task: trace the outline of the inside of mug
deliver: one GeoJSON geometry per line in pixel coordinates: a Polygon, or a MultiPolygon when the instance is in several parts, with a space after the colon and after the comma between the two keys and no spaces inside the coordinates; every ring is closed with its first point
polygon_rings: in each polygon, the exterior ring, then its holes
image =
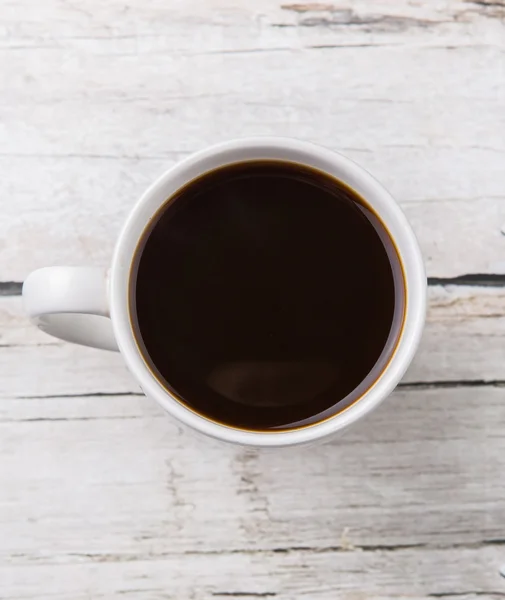
{"type": "MultiPolygon", "coordinates": [[[[288,350],[283,356],[269,354],[268,350],[259,355],[252,356],[247,351],[231,356],[217,354],[213,365],[208,360],[204,369],[194,356],[198,356],[198,343],[193,340],[191,351],[183,350],[183,343],[175,347],[171,354],[185,354],[190,378],[200,381],[198,385],[190,384],[184,390],[174,368],[173,377],[170,370],[159,368],[164,359],[154,355],[145,341],[145,326],[139,320],[137,301],[139,281],[139,266],[156,232],[157,226],[170,210],[175,213],[180,209],[181,195],[180,189],[160,209],[145,232],[137,247],[130,280],[130,315],[136,341],[146,364],[152,373],[169,393],[186,407],[200,415],[219,424],[255,431],[289,430],[302,428],[325,420],[341,412],[358,400],[381,376],[393,356],[402,332],[405,317],[406,287],[402,264],[391,236],[380,218],[363,199],[358,208],[373,225],[383,243],[388,255],[397,293],[395,297],[394,315],[388,337],[376,362],[369,371],[349,393],[322,410],[303,411],[288,424],[270,424],[267,428],[244,426],[237,415],[261,411],[271,415],[285,406],[297,407],[311,401],[313,406],[318,407],[317,399],[331,395],[345,368],[345,363],[341,367],[316,354],[308,360],[288,350]],[[199,396],[213,394],[213,401],[221,403],[223,407],[219,415],[206,414],[193,399],[199,396]]],[[[178,253],[178,260],[184,260],[184,253],[178,253]]],[[[289,334],[284,341],[286,346],[290,345],[289,334]]],[[[151,297],[156,294],[156,284],[152,289],[151,297]]],[[[179,333],[179,339],[184,340],[184,334],[179,333]]],[[[205,286],[199,292],[205,295],[205,286]]]]}

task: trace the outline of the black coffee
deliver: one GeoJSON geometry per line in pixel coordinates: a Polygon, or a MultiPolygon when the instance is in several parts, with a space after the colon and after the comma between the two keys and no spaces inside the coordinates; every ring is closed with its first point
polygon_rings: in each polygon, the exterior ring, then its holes
{"type": "Polygon", "coordinates": [[[214,421],[250,430],[299,427],[337,412],[363,390],[357,389],[372,371],[384,367],[397,339],[403,316],[403,282],[396,250],[383,226],[358,195],[332,177],[300,165],[274,161],[241,163],[215,170],[190,183],[165,205],[140,246],[134,302],[138,323],[138,340],[147,361],[168,389],[190,408],[214,421]]]}

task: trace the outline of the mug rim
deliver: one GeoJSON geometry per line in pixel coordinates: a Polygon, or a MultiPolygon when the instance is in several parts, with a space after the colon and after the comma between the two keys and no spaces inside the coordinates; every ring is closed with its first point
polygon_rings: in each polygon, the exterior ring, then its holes
{"type": "Polygon", "coordinates": [[[177,420],[202,433],[221,440],[244,445],[277,447],[307,443],[330,435],[348,426],[378,406],[396,386],[409,365],[419,344],[424,324],[426,305],[426,277],[420,248],[410,225],[398,204],[379,182],[363,168],[341,154],[309,142],[283,137],[255,137],[232,140],[215,145],[191,155],[165,171],[143,194],[130,213],[116,243],[109,278],[109,292],[110,314],[118,346],[128,367],[148,397],[152,397],[177,420]],[[211,420],[185,405],[156,378],[138,346],[130,311],[131,284],[138,245],[157,216],[161,207],[185,185],[210,170],[248,160],[281,160],[299,163],[321,170],[345,183],[360,195],[379,216],[395,244],[402,266],[405,291],[405,312],[401,331],[392,356],[379,375],[354,402],[332,416],[298,429],[263,431],[245,430],[211,420]]]}

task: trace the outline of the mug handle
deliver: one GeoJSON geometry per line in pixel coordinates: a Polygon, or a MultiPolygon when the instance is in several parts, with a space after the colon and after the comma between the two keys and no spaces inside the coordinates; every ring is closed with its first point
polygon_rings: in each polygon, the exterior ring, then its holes
{"type": "Polygon", "coordinates": [[[110,317],[107,294],[107,287],[108,270],[94,267],[50,267],[33,271],[24,282],[22,293],[25,309],[30,319],[43,331],[62,340],[102,349],[118,351],[110,317]]]}

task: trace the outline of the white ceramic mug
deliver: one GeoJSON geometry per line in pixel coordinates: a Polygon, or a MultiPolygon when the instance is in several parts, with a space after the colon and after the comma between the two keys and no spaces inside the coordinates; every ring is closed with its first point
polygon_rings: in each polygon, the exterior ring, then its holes
{"type": "Polygon", "coordinates": [[[332,151],[306,142],[280,138],[252,138],[227,142],[194,154],[169,170],[145,192],[130,214],[119,236],[110,269],[83,267],[50,267],[33,272],[24,283],[23,296],[28,315],[43,331],[67,341],[121,352],[129,368],[147,396],[152,397],[172,416],[189,427],[218,439],[239,444],[267,447],[288,446],[311,442],[331,436],[361,418],[384,400],[399,382],[413,358],[423,330],[426,302],[426,280],[422,257],[417,241],[405,216],[390,194],[367,172],[348,159],[332,151]],[[129,298],[132,293],[132,265],[139,241],[160,207],[186,184],[204,173],[229,164],[261,159],[287,161],[305,165],[322,171],[340,180],[356,191],[370,205],[386,227],[397,249],[402,265],[406,290],[404,319],[400,335],[389,361],[354,402],[329,418],[294,430],[264,432],[246,431],[214,422],[194,412],[180,402],[153,376],[136,344],[129,307],[129,298]]]}

